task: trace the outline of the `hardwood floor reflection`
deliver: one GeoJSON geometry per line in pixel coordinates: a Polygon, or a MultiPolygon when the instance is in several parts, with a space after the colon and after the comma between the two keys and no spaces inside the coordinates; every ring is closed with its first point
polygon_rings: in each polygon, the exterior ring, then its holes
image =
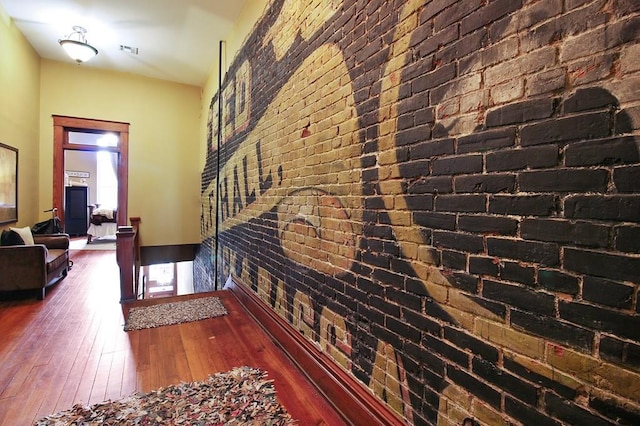
{"type": "MultiPolygon", "coordinates": [[[[28,425],[39,417],[72,407],[75,403],[88,404],[121,398],[137,391],[143,392],[183,381],[203,380],[210,374],[245,365],[263,368],[274,381],[279,400],[300,424],[339,425],[345,424],[332,407],[243,309],[233,294],[223,291],[214,294],[221,298],[229,313],[225,316],[191,323],[129,332],[122,331],[127,308],[119,304],[118,270],[113,251],[72,250],[71,255],[74,265],[67,278],[48,290],[44,301],[37,301],[34,295],[3,294],[0,303],[0,425],[28,425]]],[[[156,299],[137,303],[161,303],[168,299],[156,299]]],[[[176,298],[191,298],[213,295],[209,293],[176,298]]]]}

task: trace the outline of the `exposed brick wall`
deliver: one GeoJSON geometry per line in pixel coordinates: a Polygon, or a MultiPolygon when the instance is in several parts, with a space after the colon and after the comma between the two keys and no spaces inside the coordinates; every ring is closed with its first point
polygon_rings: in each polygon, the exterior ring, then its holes
{"type": "Polygon", "coordinates": [[[595,1],[557,0],[312,1],[274,0],[232,64],[222,91],[221,149],[217,150],[217,97],[212,98],[208,156],[202,183],[202,249],[196,261],[196,288],[202,292],[223,284],[231,273],[248,283],[262,299],[412,424],[461,424],[466,417],[483,424],[640,424],[640,112],[640,3],[628,0],[595,1]],[[218,201],[218,277],[215,273],[216,197],[218,201]]]}

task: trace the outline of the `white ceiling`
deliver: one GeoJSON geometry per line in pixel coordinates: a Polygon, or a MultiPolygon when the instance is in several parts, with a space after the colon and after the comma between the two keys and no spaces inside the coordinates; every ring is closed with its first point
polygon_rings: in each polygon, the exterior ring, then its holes
{"type": "Polygon", "coordinates": [[[0,0],[0,4],[13,19],[15,24],[42,58],[73,63],[58,44],[58,40],[71,33],[74,24],[86,28],[86,41],[98,49],[98,55],[80,66],[114,70],[199,86],[204,83],[218,57],[219,41],[227,37],[247,0],[0,0]],[[135,55],[120,50],[120,45],[139,48],[139,54],[135,55]]]}

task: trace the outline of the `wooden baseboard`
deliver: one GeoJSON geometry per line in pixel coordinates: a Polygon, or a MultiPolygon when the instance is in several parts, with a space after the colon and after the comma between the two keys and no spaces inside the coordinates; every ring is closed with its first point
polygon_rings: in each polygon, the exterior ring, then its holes
{"type": "Polygon", "coordinates": [[[238,299],[243,307],[272,338],[277,345],[281,347],[288,356],[309,379],[343,417],[349,423],[355,425],[405,425],[404,421],[372,394],[370,390],[342,369],[330,358],[304,337],[255,294],[247,285],[237,278],[233,276],[233,284],[227,287],[238,299]]]}

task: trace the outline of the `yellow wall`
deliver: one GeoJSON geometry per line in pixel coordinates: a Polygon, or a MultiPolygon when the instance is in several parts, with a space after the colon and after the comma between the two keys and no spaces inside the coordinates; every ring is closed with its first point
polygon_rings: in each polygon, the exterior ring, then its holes
{"type": "Polygon", "coordinates": [[[37,220],[38,187],[38,160],[40,77],[39,57],[2,8],[0,9],[0,142],[18,149],[19,172],[18,177],[18,222],[6,226],[30,226],[37,220]]]}
{"type": "MultiPolygon", "coordinates": [[[[0,94],[0,142],[19,148],[19,222],[10,226],[29,226],[49,216],[42,211],[52,207],[52,181],[53,135],[52,114],[126,122],[130,123],[129,194],[129,215],[142,217],[142,245],[199,243],[200,189],[200,176],[206,152],[206,122],[209,103],[217,88],[217,63],[213,64],[211,73],[203,88],[47,60],[39,57],[0,6],[0,94]]],[[[244,8],[232,32],[225,41],[225,58],[222,66],[226,69],[268,4],[269,0],[250,0],[244,8]]]]}
{"type": "Polygon", "coordinates": [[[141,242],[144,246],[195,243],[200,243],[199,225],[200,215],[199,195],[200,183],[200,171],[197,166],[200,157],[199,144],[200,87],[181,84],[42,59],[41,65],[40,130],[40,211],[50,207],[52,202],[53,115],[59,115],[124,122],[130,123],[129,144],[129,217],[136,216],[141,218],[141,242]]]}

